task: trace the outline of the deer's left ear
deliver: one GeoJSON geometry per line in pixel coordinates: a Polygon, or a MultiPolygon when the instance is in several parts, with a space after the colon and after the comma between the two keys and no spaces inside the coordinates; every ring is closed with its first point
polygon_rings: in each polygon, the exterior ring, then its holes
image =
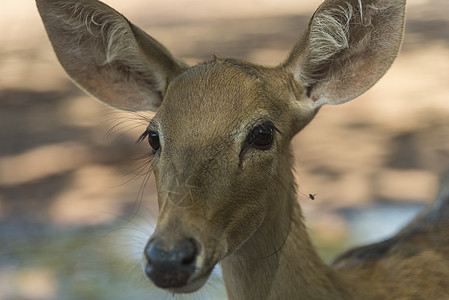
{"type": "Polygon", "coordinates": [[[288,72],[292,72],[296,80],[306,87],[307,97],[312,100],[317,109],[324,104],[339,104],[351,100],[366,91],[380,79],[390,67],[396,57],[401,45],[405,22],[405,0],[326,0],[317,10],[313,16],[306,30],[298,41],[284,65],[288,72]]]}

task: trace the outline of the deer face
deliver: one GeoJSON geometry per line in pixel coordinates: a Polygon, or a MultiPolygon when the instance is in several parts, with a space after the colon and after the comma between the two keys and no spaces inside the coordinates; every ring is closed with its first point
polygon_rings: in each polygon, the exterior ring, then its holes
{"type": "Polygon", "coordinates": [[[268,213],[276,209],[274,184],[280,180],[279,175],[288,165],[290,158],[289,143],[297,128],[306,124],[313,116],[311,108],[293,101],[293,91],[285,88],[288,77],[280,72],[276,78],[273,70],[265,72],[250,65],[236,62],[215,60],[192,68],[175,78],[169,86],[163,103],[147,129],[148,137],[153,153],[152,164],[157,184],[160,211],[157,227],[146,248],[144,261],[147,275],[159,286],[182,292],[195,290],[205,282],[216,263],[240,247],[258,229],[268,213]]]}
{"type": "MultiPolygon", "coordinates": [[[[249,240],[259,241],[263,235],[269,244],[278,236],[272,232],[278,220],[289,212],[285,195],[286,191],[294,197],[294,181],[291,173],[292,161],[289,146],[291,138],[309,122],[322,105],[343,103],[357,97],[379,80],[391,65],[400,47],[404,25],[405,0],[326,0],[317,10],[287,59],[278,67],[269,68],[235,60],[216,60],[190,68],[175,57],[163,46],[111,8],[96,0],[37,0],[38,7],[54,49],[63,67],[76,83],[96,98],[118,109],[158,111],[141,138],[148,137],[152,152],[152,164],[157,184],[160,213],[157,226],[144,251],[145,271],[155,284],[174,292],[191,292],[202,286],[217,262],[241,250],[249,240]]],[[[255,244],[263,249],[264,243],[255,244]]]]}

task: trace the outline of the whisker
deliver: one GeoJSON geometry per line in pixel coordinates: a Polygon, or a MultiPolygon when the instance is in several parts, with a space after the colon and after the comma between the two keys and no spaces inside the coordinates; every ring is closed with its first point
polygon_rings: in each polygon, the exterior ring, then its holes
{"type": "Polygon", "coordinates": [[[148,183],[150,177],[152,173],[150,172],[148,172],[143,175],[143,177],[144,177],[141,185],[140,186],[138,193],[131,209],[129,217],[132,218],[136,216],[139,210],[142,203],[145,189],[148,183]]]}

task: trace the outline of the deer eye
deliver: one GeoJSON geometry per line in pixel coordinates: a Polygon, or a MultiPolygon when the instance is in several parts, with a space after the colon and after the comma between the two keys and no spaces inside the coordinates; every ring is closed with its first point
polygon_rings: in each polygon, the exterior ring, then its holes
{"type": "Polygon", "coordinates": [[[156,132],[148,129],[139,137],[138,142],[144,141],[143,140],[147,137],[148,137],[148,141],[153,151],[153,154],[160,150],[160,143],[159,134],[156,132]]]}
{"type": "Polygon", "coordinates": [[[274,132],[276,128],[272,122],[266,122],[262,124],[257,126],[252,130],[248,136],[247,141],[247,142],[250,146],[255,148],[257,149],[264,150],[269,149],[273,142],[274,138],[274,132]]]}
{"type": "Polygon", "coordinates": [[[160,142],[158,133],[153,131],[149,131],[148,135],[148,139],[149,143],[153,150],[153,152],[157,152],[160,148],[160,142]]]}

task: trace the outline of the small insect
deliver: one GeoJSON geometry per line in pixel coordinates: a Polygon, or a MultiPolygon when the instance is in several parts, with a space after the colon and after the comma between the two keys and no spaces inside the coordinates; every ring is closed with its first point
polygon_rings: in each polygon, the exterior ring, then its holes
{"type": "Polygon", "coordinates": [[[318,194],[309,194],[309,198],[312,200],[315,200],[315,196],[318,194]]]}

